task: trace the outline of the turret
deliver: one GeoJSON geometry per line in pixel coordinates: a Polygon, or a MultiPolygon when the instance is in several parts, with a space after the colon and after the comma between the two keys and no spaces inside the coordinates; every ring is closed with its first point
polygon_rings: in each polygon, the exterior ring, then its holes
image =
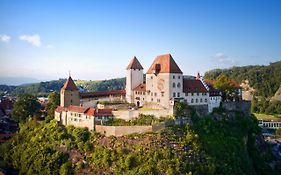
{"type": "Polygon", "coordinates": [[[136,57],[134,56],[132,60],[130,62],[126,69],[127,70],[126,81],[126,98],[127,102],[132,103],[134,102],[133,97],[133,89],[135,88],[142,83],[143,83],[143,68],[142,66],[136,57]]]}
{"type": "Polygon", "coordinates": [[[70,75],[68,79],[66,82],[62,88],[61,87],[60,96],[60,106],[63,107],[67,107],[71,105],[79,106],[80,104],[80,100],[79,91],[71,77],[70,75]]]}

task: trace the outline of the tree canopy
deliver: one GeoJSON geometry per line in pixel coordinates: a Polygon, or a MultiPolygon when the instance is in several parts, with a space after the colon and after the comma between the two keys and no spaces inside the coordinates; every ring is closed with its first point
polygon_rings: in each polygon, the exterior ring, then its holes
{"type": "Polygon", "coordinates": [[[12,114],[12,118],[16,121],[24,121],[28,118],[32,117],[37,114],[40,108],[40,103],[38,102],[36,97],[32,95],[28,94],[24,94],[19,96],[18,97],[16,101],[13,106],[12,114]]]}

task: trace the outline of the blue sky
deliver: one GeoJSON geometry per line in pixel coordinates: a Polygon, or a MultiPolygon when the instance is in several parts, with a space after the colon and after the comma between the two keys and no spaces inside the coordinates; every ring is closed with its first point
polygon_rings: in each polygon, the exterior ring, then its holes
{"type": "Polygon", "coordinates": [[[267,64],[281,59],[281,0],[263,0],[243,1],[203,0],[182,0],[174,1],[162,0],[157,1],[147,0],[126,1],[108,0],[104,1],[84,0],[79,1],[61,0],[57,1],[23,0],[0,0],[0,77],[29,77],[41,80],[49,80],[67,77],[70,69],[73,78],[93,80],[100,79],[107,79],[125,76],[125,68],[133,56],[137,57],[146,71],[156,56],[161,54],[170,53],[185,74],[194,75],[199,71],[203,73],[211,69],[254,64],[267,64]]]}

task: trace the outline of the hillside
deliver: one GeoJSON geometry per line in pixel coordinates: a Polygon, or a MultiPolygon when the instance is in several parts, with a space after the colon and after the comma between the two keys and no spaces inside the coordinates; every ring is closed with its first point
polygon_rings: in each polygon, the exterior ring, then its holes
{"type": "Polygon", "coordinates": [[[255,89],[257,94],[255,95],[258,95],[266,97],[272,97],[281,85],[281,61],[277,61],[279,62],[270,63],[269,65],[265,66],[255,65],[257,66],[249,66],[235,67],[227,69],[217,69],[211,70],[205,73],[204,78],[207,79],[215,79],[222,73],[240,83],[244,80],[249,80],[249,85],[255,89]]]}
{"type": "MultiPolygon", "coordinates": [[[[55,91],[59,92],[59,91],[63,85],[65,83],[66,79],[58,79],[60,80],[55,80],[37,83],[30,84],[18,86],[16,86],[0,85],[0,94],[3,94],[8,93],[12,95],[17,95],[25,93],[32,94],[38,96],[47,96],[50,92],[55,91]]],[[[88,91],[94,91],[113,90],[124,89],[125,85],[125,78],[118,78],[114,79],[97,81],[93,81],[89,80],[90,81],[82,80],[77,80],[75,81],[76,85],[87,90],[88,91]]]]}
{"type": "Polygon", "coordinates": [[[254,118],[244,117],[240,113],[236,113],[234,119],[227,119],[226,113],[223,120],[216,121],[209,117],[198,118],[196,117],[192,118],[193,125],[189,126],[173,127],[169,128],[157,133],[137,134],[120,137],[106,137],[97,133],[88,131],[84,128],[76,128],[69,126],[66,127],[58,125],[55,120],[38,125],[34,120],[24,124],[21,124],[19,133],[10,140],[0,146],[0,160],[5,160],[6,166],[10,166],[18,170],[20,174],[133,174],[210,174],[275,174],[268,165],[273,159],[266,144],[261,139],[260,131],[254,118]]]}

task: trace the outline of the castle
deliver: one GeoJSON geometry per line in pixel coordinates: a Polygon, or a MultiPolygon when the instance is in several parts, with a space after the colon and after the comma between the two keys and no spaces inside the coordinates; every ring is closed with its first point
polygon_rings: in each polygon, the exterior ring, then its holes
{"type": "MultiPolygon", "coordinates": [[[[219,107],[221,100],[221,95],[219,91],[214,88],[211,83],[206,83],[202,77],[198,73],[197,77],[188,77],[183,75],[183,73],[173,58],[170,54],[166,54],[157,56],[147,71],[145,75],[144,75],[142,66],[136,57],[133,58],[127,67],[126,82],[126,89],[124,90],[107,91],[80,93],[74,82],[70,76],[60,91],[60,106],[57,107],[55,111],[55,119],[64,125],[70,125],[86,127],[93,130],[97,123],[100,124],[114,117],[124,117],[124,113],[118,116],[117,113],[113,113],[112,109],[100,109],[96,106],[98,101],[125,101],[129,103],[133,103],[138,107],[148,106],[153,113],[153,109],[157,109],[156,114],[162,114],[169,115],[173,113],[173,107],[176,102],[184,102],[195,107],[204,107],[208,112],[212,112],[213,108],[219,107]]],[[[128,112],[127,120],[138,116],[139,110],[129,111],[128,112]]]]}
{"type": "Polygon", "coordinates": [[[157,56],[147,71],[145,75],[145,82],[144,79],[143,68],[142,66],[136,57],[133,58],[127,67],[126,84],[126,99],[129,103],[133,103],[139,107],[146,105],[154,106],[158,106],[159,108],[168,109],[173,108],[176,101],[185,102],[190,105],[195,106],[204,105],[208,107],[208,112],[212,112],[213,108],[219,107],[221,101],[221,97],[220,92],[213,88],[211,84],[207,84],[199,74],[199,72],[196,78],[187,78],[183,73],[173,58],[170,54],[166,54],[157,56]]]}

